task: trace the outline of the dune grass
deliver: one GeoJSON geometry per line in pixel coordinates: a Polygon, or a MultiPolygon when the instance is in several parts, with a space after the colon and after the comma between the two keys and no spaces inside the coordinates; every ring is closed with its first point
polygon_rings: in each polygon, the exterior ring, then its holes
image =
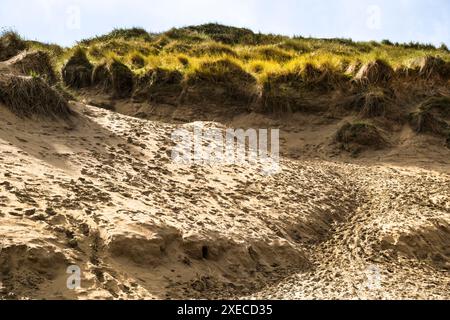
{"type": "Polygon", "coordinates": [[[36,75],[28,76],[20,76],[9,74],[4,74],[0,76],[0,102],[4,103],[7,108],[18,116],[23,117],[30,117],[35,116],[53,118],[61,118],[65,119],[73,114],[66,100],[59,91],[51,87],[40,77],[36,75]]]}
{"type": "MultiPolygon", "coordinates": [[[[295,73],[309,65],[321,69],[325,68],[347,75],[350,66],[358,66],[371,61],[382,60],[395,69],[409,66],[411,60],[419,57],[432,56],[439,57],[450,64],[450,53],[445,45],[438,48],[431,45],[414,43],[404,44],[393,43],[387,40],[380,42],[356,42],[349,39],[319,39],[255,33],[248,29],[223,26],[218,24],[207,24],[170,30],[159,34],[150,33],[141,28],[117,29],[108,34],[80,41],[77,45],[71,48],[62,48],[56,45],[27,42],[30,47],[48,51],[55,65],[60,69],[79,47],[84,49],[91,63],[96,64],[112,56],[125,65],[138,75],[158,67],[179,72],[188,77],[196,72],[201,65],[229,58],[263,85],[270,78],[295,73]]],[[[219,68],[214,72],[222,72],[219,68]]]]}

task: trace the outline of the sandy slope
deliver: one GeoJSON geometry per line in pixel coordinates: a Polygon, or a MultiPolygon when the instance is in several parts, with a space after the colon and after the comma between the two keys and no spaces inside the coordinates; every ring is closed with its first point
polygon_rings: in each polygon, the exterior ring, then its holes
{"type": "MultiPolygon", "coordinates": [[[[352,164],[339,161],[282,159],[282,172],[274,176],[261,175],[261,166],[185,166],[173,163],[170,158],[172,130],[181,126],[137,119],[79,104],[73,104],[80,117],[71,123],[19,120],[0,105],[0,232],[2,249],[0,253],[0,297],[7,298],[215,298],[221,297],[286,298],[450,298],[450,165],[447,151],[429,150],[438,160],[427,162],[429,169],[420,169],[407,155],[403,158],[409,166],[400,166],[400,153],[383,155],[398,165],[367,161],[352,164]],[[78,265],[82,271],[81,289],[67,290],[67,267],[78,265]]],[[[409,144],[400,151],[410,155],[413,147],[409,144]]],[[[293,142],[289,139],[283,147],[288,148],[293,142]]]]}

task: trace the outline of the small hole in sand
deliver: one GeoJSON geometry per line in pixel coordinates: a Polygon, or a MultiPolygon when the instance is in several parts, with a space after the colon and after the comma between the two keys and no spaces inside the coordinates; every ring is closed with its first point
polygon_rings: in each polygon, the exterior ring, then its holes
{"type": "Polygon", "coordinates": [[[203,259],[208,259],[209,255],[209,250],[208,246],[203,246],[202,249],[202,255],[203,259]]]}

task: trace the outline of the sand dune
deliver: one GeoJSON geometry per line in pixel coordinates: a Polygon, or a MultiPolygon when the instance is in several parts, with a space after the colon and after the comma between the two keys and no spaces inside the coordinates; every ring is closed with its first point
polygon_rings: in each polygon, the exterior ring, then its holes
{"type": "MultiPolygon", "coordinates": [[[[20,119],[0,105],[0,216],[1,242],[0,265],[1,297],[9,299],[26,298],[108,299],[121,298],[171,299],[180,298],[263,298],[289,299],[428,298],[450,299],[450,175],[449,150],[436,149],[417,138],[414,150],[424,150],[413,154],[411,143],[383,153],[375,153],[359,159],[320,156],[317,145],[310,147],[298,142],[313,137],[317,129],[282,130],[283,143],[280,173],[270,176],[260,173],[262,164],[217,166],[179,165],[171,160],[171,133],[178,127],[190,128],[193,124],[174,124],[138,119],[74,102],[70,106],[80,115],[69,121],[20,119]],[[81,271],[81,288],[72,290],[67,287],[68,266],[78,266],[81,271]]],[[[234,118],[234,125],[249,124],[244,118],[234,118]]],[[[223,126],[215,123],[204,123],[209,126],[223,126]]]]}

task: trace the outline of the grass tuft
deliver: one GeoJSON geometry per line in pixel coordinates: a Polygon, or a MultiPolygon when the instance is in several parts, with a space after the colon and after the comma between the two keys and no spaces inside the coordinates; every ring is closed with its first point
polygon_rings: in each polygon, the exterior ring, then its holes
{"type": "Polygon", "coordinates": [[[381,149],[387,145],[387,141],[381,134],[377,127],[371,124],[364,122],[356,122],[352,123],[345,123],[337,132],[335,136],[335,141],[340,144],[343,149],[356,155],[366,149],[381,149]]]}
{"type": "Polygon", "coordinates": [[[82,88],[87,87],[91,85],[91,77],[93,66],[87,57],[85,50],[80,47],[77,47],[67,62],[64,66],[62,70],[62,77],[65,84],[66,85],[73,88],[82,88]]]}
{"type": "Polygon", "coordinates": [[[57,91],[52,88],[41,78],[37,76],[20,76],[9,74],[2,74],[0,77],[0,101],[6,105],[13,113],[20,117],[30,117],[35,116],[51,118],[62,118],[67,119],[72,113],[65,98],[57,91]]]}
{"type": "Polygon", "coordinates": [[[4,61],[9,59],[13,57],[23,50],[27,49],[28,46],[25,41],[21,38],[17,32],[10,30],[6,30],[8,31],[3,31],[0,35],[0,61],[4,61]]]}

